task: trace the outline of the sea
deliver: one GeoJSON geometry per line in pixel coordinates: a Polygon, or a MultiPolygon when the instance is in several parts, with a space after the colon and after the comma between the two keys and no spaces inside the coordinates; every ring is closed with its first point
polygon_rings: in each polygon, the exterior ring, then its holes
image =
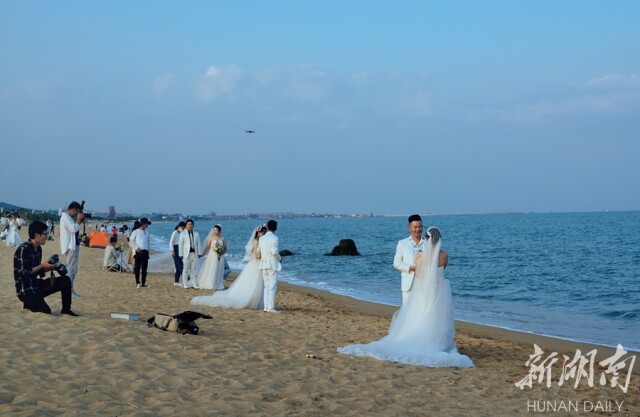
{"type": "MultiPolygon", "coordinates": [[[[449,253],[449,263],[444,275],[451,281],[456,319],[513,330],[609,346],[623,345],[626,350],[640,351],[640,211],[621,212],[529,213],[422,216],[425,226],[438,226],[443,234],[442,248],[449,253]]],[[[278,279],[297,285],[315,288],[361,300],[396,306],[401,304],[400,273],[392,267],[397,241],[409,236],[406,216],[278,219],[279,248],[290,250],[294,255],[283,258],[283,269],[278,279]],[[341,239],[353,239],[362,256],[350,257],[326,256],[341,239]]],[[[221,223],[229,247],[227,259],[233,270],[242,270],[244,247],[255,227],[264,222],[259,220],[228,220],[221,223]]],[[[154,222],[150,227],[152,247],[165,262],[158,262],[167,274],[173,271],[168,245],[175,223],[154,222]]],[[[194,226],[204,240],[215,222],[199,221],[194,226]]]]}

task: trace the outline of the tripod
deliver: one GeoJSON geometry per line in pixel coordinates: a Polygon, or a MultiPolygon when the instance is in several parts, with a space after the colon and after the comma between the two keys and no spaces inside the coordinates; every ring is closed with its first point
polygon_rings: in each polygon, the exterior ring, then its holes
{"type": "Polygon", "coordinates": [[[122,273],[133,272],[127,263],[127,259],[126,261],[124,254],[126,252],[122,249],[118,251],[118,256],[116,260],[115,265],[119,265],[120,266],[120,270],[118,270],[122,273]]]}

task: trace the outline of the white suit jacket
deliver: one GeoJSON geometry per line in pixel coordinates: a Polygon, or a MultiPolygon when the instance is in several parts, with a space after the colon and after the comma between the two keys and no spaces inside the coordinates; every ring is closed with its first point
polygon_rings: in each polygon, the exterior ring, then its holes
{"type": "Polygon", "coordinates": [[[76,250],[77,244],[76,240],[75,233],[79,231],[80,225],[74,221],[74,220],[67,212],[63,212],[60,218],[60,242],[61,252],[63,256],[69,251],[76,250]]]}
{"type": "MultiPolygon", "coordinates": [[[[410,236],[408,238],[400,240],[397,245],[396,252],[393,264],[395,269],[401,271],[401,291],[407,291],[411,290],[414,278],[414,272],[410,272],[409,268],[414,265],[417,254],[414,242],[410,236]]],[[[426,241],[421,238],[421,250],[424,251],[426,241]]]]}
{"type": "Polygon", "coordinates": [[[280,262],[281,258],[278,247],[279,241],[278,237],[273,232],[269,231],[259,239],[259,248],[261,253],[261,257],[259,267],[260,270],[269,269],[280,272],[281,266],[280,262]]]}
{"type": "MultiPolygon", "coordinates": [[[[191,247],[189,232],[185,229],[180,233],[179,242],[179,252],[178,256],[185,257],[189,254],[191,247]]],[[[196,255],[200,256],[202,253],[201,243],[199,233],[194,230],[193,232],[194,248],[196,255]]]]}

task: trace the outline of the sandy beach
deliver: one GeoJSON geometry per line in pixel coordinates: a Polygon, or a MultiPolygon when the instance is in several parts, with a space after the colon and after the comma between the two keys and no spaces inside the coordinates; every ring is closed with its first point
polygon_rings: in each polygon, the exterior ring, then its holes
{"type": "MultiPolygon", "coordinates": [[[[0,294],[0,415],[7,416],[360,416],[507,416],[536,414],[640,416],[639,377],[640,362],[636,363],[626,393],[618,386],[600,385],[599,379],[603,369],[596,365],[593,388],[583,378],[576,388],[572,378],[559,387],[563,353],[573,358],[578,348],[584,353],[598,348],[598,361],[613,355],[614,349],[466,323],[457,323],[457,348],[472,359],[476,367],[468,369],[444,368],[438,369],[404,365],[338,354],[335,348],[355,342],[369,342],[386,334],[394,307],[359,301],[311,289],[280,283],[276,303],[282,314],[270,314],[259,311],[223,309],[189,305],[190,297],[211,293],[173,286],[172,274],[150,274],[147,281],[151,288],[136,289],[133,274],[102,272],[103,249],[82,247],[76,289],[82,297],[73,299],[72,307],[81,317],[60,316],[60,295],[47,297],[53,315],[37,314],[25,311],[15,294],[12,269],[14,249],[1,244],[0,260],[4,266],[3,290],[0,294]],[[214,316],[212,320],[199,320],[200,334],[194,336],[165,332],[147,326],[145,320],[157,312],[175,314],[190,309],[214,316]],[[529,374],[527,363],[536,343],[544,350],[543,360],[556,351],[560,359],[551,369],[551,383],[534,381],[531,388],[518,389],[515,384],[529,374]],[[112,320],[110,312],[140,313],[141,321],[112,320]]],[[[57,239],[43,246],[44,258],[60,251],[57,239]]],[[[26,226],[20,236],[26,241],[26,226]]]]}

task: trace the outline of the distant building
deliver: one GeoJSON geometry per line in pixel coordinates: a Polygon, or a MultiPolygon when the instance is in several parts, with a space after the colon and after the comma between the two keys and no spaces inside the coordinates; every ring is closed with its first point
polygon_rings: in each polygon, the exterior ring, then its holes
{"type": "Polygon", "coordinates": [[[115,206],[109,206],[108,210],[108,214],[107,218],[111,219],[115,219],[116,217],[116,210],[115,206]]]}

